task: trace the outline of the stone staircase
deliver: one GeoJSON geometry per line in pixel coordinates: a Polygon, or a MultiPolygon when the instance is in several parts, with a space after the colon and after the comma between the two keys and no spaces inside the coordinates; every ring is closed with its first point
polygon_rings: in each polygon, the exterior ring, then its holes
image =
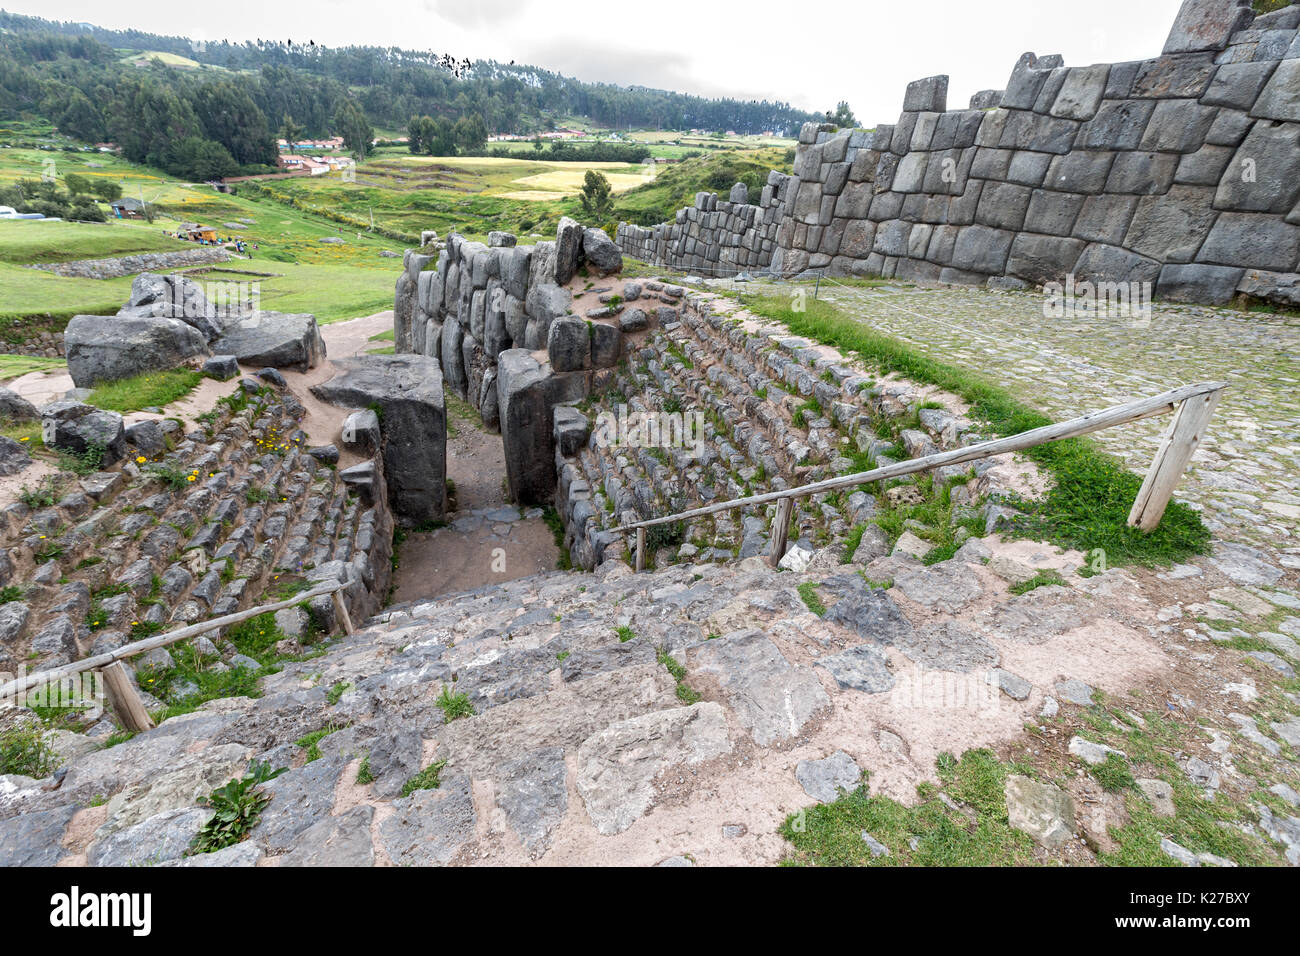
{"type": "MultiPolygon", "coordinates": [[[[937,755],[1016,738],[1027,724],[1079,707],[1062,694],[1101,680],[1110,688],[1166,678],[1168,664],[1155,645],[1184,641],[1132,576],[1112,571],[1086,580],[1070,572],[1083,558],[990,538],[969,540],[953,558],[927,567],[904,553],[844,566],[833,550],[818,551],[802,572],[776,571],[757,558],[726,564],[682,564],[639,575],[613,560],[593,573],[550,573],[387,610],[319,654],[261,678],[260,696],[215,700],[122,743],[102,748],[65,734],[59,773],[44,780],[0,777],[0,865],[335,865],[771,863],[787,851],[776,831],[787,815],[856,784],[861,769],[871,770],[874,790],[905,796],[932,775],[937,755]],[[257,760],[288,771],[262,786],[271,799],[245,841],[210,855],[185,857],[190,842],[212,813],[197,800],[257,760]],[[1068,583],[1013,596],[1004,568],[1018,561],[1060,569],[1068,583]],[[887,577],[895,583],[887,591],[868,582],[887,577]]],[[[1235,680],[1237,662],[1224,659],[1218,680],[1235,680]]],[[[1075,863],[1088,860],[1077,839],[1065,851],[1075,863]]]]}
{"type": "MultiPolygon", "coordinates": [[[[582,408],[582,420],[562,413],[557,419],[558,500],[566,522],[567,541],[578,565],[592,568],[614,543],[611,528],[724,500],[773,492],[982,440],[953,398],[905,383],[868,377],[839,355],[756,319],[726,299],[689,295],[680,311],[652,330],[602,396],[582,408]],[[701,413],[705,427],[699,448],[639,447],[607,441],[599,426],[601,415],[618,414],[622,405],[631,416],[701,413]]],[[[657,560],[730,560],[766,553],[775,504],[693,520],[672,549],[656,556],[657,560]]],[[[843,541],[856,526],[869,524],[878,511],[876,487],[846,493],[824,493],[797,501],[790,538],[813,548],[843,541]]],[[[942,484],[969,477],[954,493],[959,504],[974,506],[1007,489],[994,460],[940,470],[935,479],[942,484]]],[[[882,544],[875,532],[866,539],[879,555],[882,544]]]]}
{"type": "MultiPolygon", "coordinates": [[[[256,605],[267,590],[335,576],[355,567],[360,584],[349,592],[349,603],[358,614],[370,613],[378,604],[366,593],[379,571],[381,596],[387,582],[390,520],[342,482],[337,471],[306,452],[306,436],[297,426],[305,409],[289,389],[246,378],[237,391],[198,419],[202,427],[183,435],[176,419],[147,423],[129,429],[130,458],[121,468],[78,477],[65,473],[41,489],[47,497],[15,502],[0,513],[0,569],[9,600],[0,606],[0,670],[40,670],[114,649],[177,624],[189,624],[256,605]]],[[[334,626],[332,606],[327,597],[315,608],[324,631],[334,626]]]]}

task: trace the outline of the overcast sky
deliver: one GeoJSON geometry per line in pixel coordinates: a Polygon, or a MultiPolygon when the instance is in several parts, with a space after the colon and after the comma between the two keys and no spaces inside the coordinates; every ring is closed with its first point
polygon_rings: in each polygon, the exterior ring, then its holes
{"type": "Polygon", "coordinates": [[[845,98],[866,125],[895,120],[907,81],[941,72],[951,76],[948,108],[964,107],[975,90],[1004,87],[1015,60],[1025,51],[1062,54],[1068,66],[1158,56],[1181,0],[967,0],[774,2],[708,3],[697,0],[376,0],[314,0],[304,3],[228,0],[215,4],[185,4],[164,0],[2,0],[8,10],[52,19],[90,22],[114,29],[133,28],[206,40],[289,39],[341,46],[352,44],[391,46],[540,66],[586,80],[655,87],[712,96],[783,100],[803,109],[825,111],[845,98]]]}

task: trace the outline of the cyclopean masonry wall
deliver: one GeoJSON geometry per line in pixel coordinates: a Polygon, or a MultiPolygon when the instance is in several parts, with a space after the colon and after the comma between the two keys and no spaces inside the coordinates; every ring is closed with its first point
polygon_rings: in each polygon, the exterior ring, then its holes
{"type": "MultiPolygon", "coordinates": [[[[612,319],[623,309],[621,302],[582,319],[571,316],[574,294],[569,286],[579,274],[596,278],[621,272],[622,256],[614,242],[602,231],[564,217],[558,226],[556,240],[518,247],[514,235],[494,231],[485,245],[451,233],[438,257],[408,250],[395,290],[395,352],[427,356],[439,365],[442,385],[473,405],[489,430],[502,432],[512,499],[522,504],[550,503],[556,486],[552,418],[555,405],[582,400],[623,356],[623,318],[613,324],[586,321],[612,319]]],[[[642,329],[647,321],[642,310],[629,309],[641,315],[642,329]]]]}
{"type": "MultiPolygon", "coordinates": [[[[659,263],[678,270],[703,272],[712,275],[733,275],[743,271],[765,269],[770,265],[777,244],[779,227],[791,214],[794,197],[800,186],[800,179],[772,170],[757,205],[748,204],[748,189],[742,182],[734,185],[727,201],[720,201],[715,193],[698,192],[693,206],[678,210],[675,221],[647,228],[627,223],[620,224],[617,233],[618,244],[624,253],[644,261],[659,263]]],[[[867,134],[858,133],[859,140],[867,134]]]]}
{"type": "Polygon", "coordinates": [[[1255,18],[1244,0],[1185,0],[1161,55],[1145,61],[1069,68],[1056,56],[1020,58],[1004,91],[984,91],[964,110],[946,110],[947,76],[910,83],[899,121],[869,132],[805,125],[790,178],[774,174],[757,208],[698,196],[694,207],[679,212],[676,223],[646,229],[620,225],[619,244],[628,254],[672,267],[724,274],[759,267],[785,276],[810,270],[1015,288],[1062,281],[1152,282],[1156,295],[1173,300],[1222,303],[1241,293],[1293,306],[1300,301],[1300,4],[1255,18]],[[773,228],[771,257],[762,251],[773,228]]]}

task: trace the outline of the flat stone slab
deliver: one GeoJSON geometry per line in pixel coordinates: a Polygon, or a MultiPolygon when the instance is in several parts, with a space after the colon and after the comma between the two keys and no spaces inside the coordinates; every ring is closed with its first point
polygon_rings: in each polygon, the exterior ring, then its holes
{"type": "Polygon", "coordinates": [[[386,852],[397,866],[447,865],[461,847],[474,837],[476,818],[471,797],[469,776],[457,775],[443,781],[440,789],[416,791],[411,796],[392,801],[391,806],[395,813],[380,824],[379,837],[386,852]]]}
{"type": "Polygon", "coordinates": [[[41,812],[25,814],[0,821],[0,866],[6,867],[27,866],[52,866],[66,854],[62,842],[67,825],[80,808],[76,806],[67,806],[41,812]]]}
{"type": "Polygon", "coordinates": [[[274,853],[292,850],[297,843],[298,835],[331,812],[334,804],[335,790],[345,766],[344,759],[322,758],[281,775],[262,785],[262,791],[272,796],[251,836],[274,853]]]}
{"type": "Polygon", "coordinates": [[[860,590],[851,591],[829,609],[824,620],[852,630],[865,640],[869,640],[888,645],[911,635],[912,628],[888,593],[882,589],[863,586],[860,590]]]}
{"type": "Polygon", "coordinates": [[[654,799],[653,780],[666,768],[681,765],[695,765],[729,752],[732,748],[724,710],[718,703],[704,702],[687,707],[649,713],[612,724],[584,741],[577,753],[578,769],[576,783],[590,817],[600,833],[609,835],[625,831],[646,813],[654,799]]]}
{"type": "Polygon", "coordinates": [[[820,658],[817,663],[828,670],[841,687],[873,694],[882,693],[893,688],[895,681],[889,669],[886,655],[878,648],[872,645],[864,644],[837,654],[820,658]]]}
{"type": "Polygon", "coordinates": [[[359,806],[341,815],[324,818],[298,835],[293,850],[280,859],[280,866],[331,866],[368,867],[374,865],[374,851],[371,833],[371,825],[374,815],[374,807],[359,806]]]}
{"type": "Polygon", "coordinates": [[[996,665],[999,659],[996,649],[980,632],[960,621],[946,620],[916,632],[910,640],[898,645],[898,650],[917,663],[929,669],[963,672],[996,665]]]}
{"type": "Polygon", "coordinates": [[[979,598],[984,590],[977,575],[963,562],[945,562],[923,569],[902,573],[895,578],[895,587],[911,600],[924,606],[953,613],[961,611],[979,598]]]}
{"type": "Polygon", "coordinates": [[[842,750],[820,760],[801,760],[796,767],[796,778],[807,794],[817,801],[826,803],[835,801],[842,791],[852,792],[861,782],[863,772],[854,759],[842,750]]]}
{"type": "Polygon", "coordinates": [[[1009,826],[1027,834],[1041,845],[1049,849],[1058,848],[1074,836],[1074,804],[1071,796],[1053,785],[1041,783],[1020,775],[1012,775],[1006,781],[1005,794],[1009,826]]]}
{"type": "Polygon", "coordinates": [[[759,630],[733,632],[698,647],[691,664],[691,670],[716,678],[741,724],[749,730],[755,742],[762,746],[795,737],[816,712],[829,706],[830,701],[816,676],[810,670],[794,668],[784,657],[774,643],[759,630]]]}
{"type": "Polygon", "coordinates": [[[115,831],[95,840],[87,850],[87,863],[92,866],[147,866],[182,858],[201,829],[214,814],[211,809],[189,807],[165,811],[131,827],[115,831]]]}
{"type": "Polygon", "coordinates": [[[549,848],[553,833],[563,819],[568,807],[566,780],[567,769],[562,748],[554,747],[535,751],[502,766],[497,801],[505,813],[508,822],[528,851],[535,857],[549,848]]]}

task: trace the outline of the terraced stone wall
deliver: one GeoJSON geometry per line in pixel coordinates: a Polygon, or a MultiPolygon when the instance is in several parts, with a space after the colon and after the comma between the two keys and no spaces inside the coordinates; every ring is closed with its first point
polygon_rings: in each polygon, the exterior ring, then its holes
{"type": "MultiPolygon", "coordinates": [[[[1300,300],[1300,3],[1257,18],[1243,0],[1185,0],[1160,56],[1140,61],[1067,68],[1060,56],[1023,55],[1004,90],[978,93],[968,109],[947,109],[947,76],[930,77],[910,84],[899,120],[866,133],[807,124],[802,131],[791,180],[770,187],[759,210],[775,229],[772,255],[751,260],[785,276],[818,269],[833,275],[864,275],[1017,288],[1067,281],[1150,283],[1155,295],[1172,300],[1223,303],[1240,293],[1294,307],[1300,300]]],[[[726,272],[728,244],[711,241],[713,199],[705,196],[671,223],[648,230],[621,226],[619,244],[629,254],[669,266],[726,272]]]]}

